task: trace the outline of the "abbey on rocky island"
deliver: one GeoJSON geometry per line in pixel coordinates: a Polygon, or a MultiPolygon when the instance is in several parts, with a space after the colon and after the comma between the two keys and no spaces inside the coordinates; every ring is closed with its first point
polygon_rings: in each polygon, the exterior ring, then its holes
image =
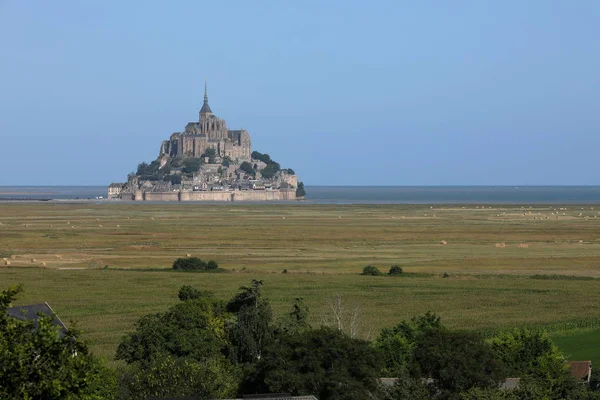
{"type": "Polygon", "coordinates": [[[176,132],[171,135],[170,140],[163,141],[160,151],[160,156],[175,157],[187,157],[200,158],[210,148],[214,149],[217,155],[221,157],[228,157],[233,160],[251,161],[251,143],[250,136],[246,130],[228,130],[226,121],[214,115],[208,103],[207,89],[205,84],[204,102],[199,114],[199,122],[191,122],[186,125],[184,132],[176,132]]]}
{"type": "Polygon", "coordinates": [[[199,112],[199,121],[187,123],[183,132],[174,132],[169,139],[162,142],[157,159],[148,164],[140,163],[136,172],[129,175],[126,183],[112,183],[108,189],[108,199],[173,201],[200,200],[227,201],[248,200],[291,200],[305,197],[303,182],[298,182],[295,172],[291,169],[284,169],[267,154],[252,151],[250,135],[246,130],[229,130],[225,120],[214,115],[208,103],[207,87],[205,83],[204,102],[199,112]]]}

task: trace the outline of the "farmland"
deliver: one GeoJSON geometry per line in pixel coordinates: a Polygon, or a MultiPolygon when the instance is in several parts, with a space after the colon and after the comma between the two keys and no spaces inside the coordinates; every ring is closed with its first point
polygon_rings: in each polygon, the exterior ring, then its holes
{"type": "Polygon", "coordinates": [[[265,292],[278,313],[284,312],[295,297],[304,297],[310,309],[313,324],[319,324],[329,298],[340,296],[363,311],[363,336],[427,310],[440,314],[447,326],[488,331],[522,325],[545,326],[556,332],[562,329],[591,329],[600,325],[600,220],[594,205],[578,206],[495,205],[449,206],[410,205],[152,204],[58,202],[54,203],[1,203],[0,207],[0,252],[5,260],[0,268],[1,287],[23,282],[25,289],[18,304],[48,301],[63,320],[76,320],[97,353],[111,359],[122,334],[143,314],[161,311],[177,301],[177,289],[186,283],[211,291],[224,300],[252,278],[265,281],[265,292]],[[189,255],[216,260],[226,273],[200,274],[175,272],[170,269],[174,259],[189,255]],[[393,263],[403,266],[404,276],[361,277],[362,267],[372,264],[385,272],[393,263]]]}

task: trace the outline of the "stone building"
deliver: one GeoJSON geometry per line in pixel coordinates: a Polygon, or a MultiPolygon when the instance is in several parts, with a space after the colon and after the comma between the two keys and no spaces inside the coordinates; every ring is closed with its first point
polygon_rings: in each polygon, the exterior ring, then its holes
{"type": "Polygon", "coordinates": [[[198,122],[190,122],[185,127],[184,132],[176,132],[171,135],[170,139],[162,142],[160,152],[160,156],[164,163],[168,157],[191,157],[198,158],[202,156],[208,148],[213,148],[218,156],[223,157],[228,157],[235,162],[250,161],[252,151],[250,136],[246,130],[229,130],[227,126],[226,121],[213,114],[208,102],[207,89],[205,84],[204,102],[199,114],[199,118],[198,122]]]}
{"type": "Polygon", "coordinates": [[[123,183],[111,183],[108,188],[108,196],[106,196],[110,199],[113,199],[120,198],[121,193],[123,188],[125,184],[123,183]]]}

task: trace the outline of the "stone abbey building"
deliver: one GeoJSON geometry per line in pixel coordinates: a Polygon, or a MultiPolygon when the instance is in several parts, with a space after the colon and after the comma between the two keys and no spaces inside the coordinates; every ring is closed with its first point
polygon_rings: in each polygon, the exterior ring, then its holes
{"type": "Polygon", "coordinates": [[[208,103],[207,87],[205,83],[204,100],[197,122],[189,122],[185,127],[184,131],[171,134],[169,140],[162,141],[157,159],[148,164],[144,163],[139,164],[137,172],[129,175],[127,183],[112,183],[108,189],[108,198],[130,200],[187,201],[292,200],[298,196],[302,198],[303,184],[299,183],[294,171],[288,168],[283,168],[268,155],[252,151],[250,135],[246,130],[229,130],[226,121],[214,115],[208,103]]]}
{"type": "Polygon", "coordinates": [[[198,158],[210,148],[215,149],[217,155],[221,157],[228,157],[235,161],[250,161],[252,152],[250,136],[246,130],[229,130],[227,126],[226,121],[214,115],[208,103],[207,89],[205,84],[204,102],[199,114],[199,122],[191,122],[186,125],[184,132],[176,132],[171,135],[170,140],[163,141],[160,151],[160,156],[177,157],[189,157],[198,158]]]}

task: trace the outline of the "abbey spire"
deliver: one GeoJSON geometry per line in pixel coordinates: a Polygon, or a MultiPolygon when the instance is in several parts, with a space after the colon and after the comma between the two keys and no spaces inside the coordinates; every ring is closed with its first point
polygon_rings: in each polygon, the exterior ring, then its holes
{"type": "Polygon", "coordinates": [[[200,111],[200,114],[212,114],[212,112],[209,105],[208,104],[207,85],[207,82],[205,81],[204,101],[203,105],[200,111]]]}

